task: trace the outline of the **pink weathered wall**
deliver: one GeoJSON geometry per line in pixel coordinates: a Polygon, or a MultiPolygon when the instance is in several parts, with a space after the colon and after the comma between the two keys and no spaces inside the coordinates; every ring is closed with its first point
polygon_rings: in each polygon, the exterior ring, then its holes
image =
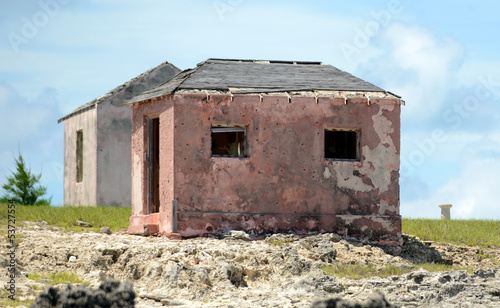
{"type": "Polygon", "coordinates": [[[261,103],[258,96],[235,96],[232,103],[227,96],[212,95],[206,102],[206,95],[175,94],[175,196],[178,200],[179,210],[179,232],[186,236],[197,235],[218,230],[238,227],[259,232],[267,230],[294,230],[298,231],[317,230],[345,232],[351,235],[398,238],[401,231],[399,212],[399,174],[400,110],[399,100],[375,99],[368,106],[366,98],[351,98],[346,106],[342,98],[320,98],[317,105],[313,97],[295,96],[289,104],[287,96],[265,96],[261,103]],[[245,158],[210,157],[212,124],[246,125],[249,157],[245,158]],[[361,129],[361,161],[324,161],[324,132],[325,128],[361,129]]]}
{"type": "Polygon", "coordinates": [[[96,194],[96,201],[98,205],[108,205],[115,206],[130,207],[131,203],[131,198],[130,194],[131,184],[131,109],[125,106],[116,106],[110,103],[99,104],[97,111],[97,166],[96,175],[97,179],[96,194]]]}
{"type": "Polygon", "coordinates": [[[64,205],[96,205],[96,112],[95,108],[73,116],[64,122],[64,180],[64,205]],[[76,182],[76,136],[78,130],[83,130],[83,147],[84,151],[83,156],[83,178],[82,182],[76,182]]]}
{"type": "Polygon", "coordinates": [[[142,233],[144,225],[159,224],[159,232],[172,233],[171,200],[178,199],[178,232],[183,236],[193,236],[230,229],[242,229],[256,232],[293,230],[297,232],[318,231],[335,232],[374,239],[379,242],[394,243],[399,241],[401,236],[401,218],[399,214],[399,182],[400,110],[399,99],[371,99],[369,106],[365,97],[350,98],[346,106],[342,98],[320,97],[317,105],[313,97],[293,96],[290,104],[286,96],[264,96],[262,103],[256,95],[235,95],[232,102],[227,95],[211,95],[208,101],[205,94],[187,94],[177,93],[174,97],[137,104],[132,107],[132,206],[130,233],[142,233]],[[161,202],[159,215],[146,215],[147,182],[144,159],[147,143],[145,121],[146,115],[160,113],[160,196],[161,202]],[[211,157],[211,125],[242,125],[247,126],[248,158],[211,157]],[[361,130],[360,150],[362,159],[358,162],[348,161],[324,161],[324,130],[333,128],[361,130]]]}

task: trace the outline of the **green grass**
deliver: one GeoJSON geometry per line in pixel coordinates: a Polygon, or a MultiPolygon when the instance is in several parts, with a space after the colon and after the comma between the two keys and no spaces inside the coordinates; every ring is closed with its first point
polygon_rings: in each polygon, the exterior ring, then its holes
{"type": "Polygon", "coordinates": [[[33,300],[26,300],[28,299],[20,300],[18,295],[16,293],[15,300],[12,300],[7,297],[11,294],[7,291],[2,290],[1,292],[0,290],[0,307],[16,307],[21,305],[30,307],[29,306],[32,304],[33,300]]]}
{"type": "MultiPolygon", "coordinates": [[[[131,212],[131,208],[105,207],[100,206],[96,207],[76,206],[53,207],[51,206],[32,206],[16,205],[15,210],[16,224],[18,225],[23,221],[45,221],[51,226],[61,227],[65,230],[80,231],[100,231],[101,227],[105,226],[109,227],[112,231],[116,231],[126,229],[129,225],[129,219],[131,212]],[[90,223],[93,227],[87,228],[77,226],[77,220],[84,221],[90,223]]],[[[8,225],[7,216],[7,205],[1,203],[0,208],[0,225],[8,225]]]]}
{"type": "MultiPolygon", "coordinates": [[[[392,276],[399,276],[414,270],[410,268],[403,268],[389,265],[382,268],[378,268],[371,264],[365,265],[361,265],[341,264],[340,263],[330,266],[321,267],[328,275],[351,279],[362,279],[374,277],[379,277],[384,278],[392,276]]],[[[420,263],[416,264],[413,264],[416,269],[422,268],[429,272],[436,272],[456,270],[466,270],[471,275],[474,269],[469,267],[432,263],[420,263]]]]}
{"type": "Polygon", "coordinates": [[[334,265],[330,266],[321,267],[321,269],[331,276],[341,277],[351,279],[361,279],[373,277],[377,276],[383,278],[389,277],[395,275],[401,275],[410,271],[403,269],[390,265],[383,268],[376,268],[373,264],[363,265],[359,265],[341,264],[339,263],[334,265]]]}
{"type": "Polygon", "coordinates": [[[56,284],[63,284],[70,283],[74,284],[77,283],[84,284],[88,284],[79,278],[76,274],[68,272],[60,272],[58,273],[46,275],[42,275],[38,273],[34,273],[28,274],[27,278],[33,280],[38,281],[42,279],[48,279],[52,280],[47,284],[55,285],[56,284]]]}
{"type": "Polygon", "coordinates": [[[402,226],[404,233],[418,236],[422,240],[428,240],[440,243],[449,243],[458,245],[475,246],[487,248],[488,247],[500,247],[500,221],[490,220],[450,220],[416,219],[403,219],[402,226]]]}
{"type": "Polygon", "coordinates": [[[416,263],[414,265],[416,269],[422,268],[427,271],[430,272],[439,272],[457,270],[464,270],[468,272],[469,274],[473,274],[474,268],[461,266],[453,265],[438,263],[416,263]]]}
{"type": "Polygon", "coordinates": [[[280,246],[287,245],[293,242],[289,239],[272,239],[274,240],[269,240],[268,243],[269,245],[280,246]]]}

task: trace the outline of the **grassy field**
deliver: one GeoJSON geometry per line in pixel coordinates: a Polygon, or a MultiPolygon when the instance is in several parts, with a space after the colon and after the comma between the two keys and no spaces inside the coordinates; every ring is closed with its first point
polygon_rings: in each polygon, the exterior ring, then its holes
{"type": "Polygon", "coordinates": [[[490,220],[443,220],[421,219],[403,219],[402,225],[404,233],[418,236],[422,240],[429,240],[440,243],[449,243],[459,245],[487,247],[500,247],[500,221],[490,220]]]}
{"type": "MultiPolygon", "coordinates": [[[[40,206],[26,206],[16,205],[16,219],[18,223],[25,221],[46,221],[49,225],[63,228],[65,230],[81,231],[86,230],[99,231],[102,226],[108,226],[112,231],[125,230],[129,224],[129,219],[131,212],[131,208],[103,207],[62,207],[40,206]],[[92,224],[92,228],[83,228],[76,225],[77,220],[81,220],[92,224]]],[[[500,221],[488,220],[444,220],[422,219],[403,219],[402,225],[404,233],[418,236],[422,240],[430,240],[435,242],[448,243],[460,245],[486,247],[500,247],[500,221]]],[[[1,205],[0,221],[1,225],[7,225],[7,205],[1,205]]]]}
{"type": "MultiPolygon", "coordinates": [[[[131,208],[104,207],[100,206],[96,207],[82,207],[84,206],[75,207],[27,206],[15,205],[15,218],[18,225],[24,221],[45,221],[51,226],[63,228],[64,230],[81,231],[85,230],[90,231],[100,231],[101,227],[105,226],[109,227],[112,231],[125,230],[129,224],[129,218],[131,214],[131,208]],[[77,227],[77,221],[80,220],[90,223],[92,228],[77,227]]],[[[8,224],[7,205],[3,204],[0,207],[1,211],[0,216],[0,225],[6,226],[8,224]]]]}

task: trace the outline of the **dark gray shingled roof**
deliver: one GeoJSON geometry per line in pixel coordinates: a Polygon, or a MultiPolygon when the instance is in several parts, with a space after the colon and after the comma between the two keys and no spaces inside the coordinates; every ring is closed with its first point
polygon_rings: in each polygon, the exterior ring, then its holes
{"type": "Polygon", "coordinates": [[[169,94],[178,90],[211,90],[228,91],[235,88],[242,89],[231,93],[259,93],[293,91],[311,91],[315,90],[377,92],[385,92],[384,90],[372,84],[362,80],[346,72],[320,62],[290,61],[242,60],[219,59],[208,59],[193,69],[185,70],[165,83],[134,98],[127,104],[131,104],[169,94]]]}
{"type": "Polygon", "coordinates": [[[93,108],[97,105],[102,103],[109,102],[114,105],[122,105],[134,97],[163,83],[168,80],[173,76],[179,73],[180,69],[168,62],[164,62],[156,67],[149,70],[127,82],[115,88],[106,94],[90,102],[79,107],[72,112],[58,120],[58,124],[73,116],[93,108]]]}

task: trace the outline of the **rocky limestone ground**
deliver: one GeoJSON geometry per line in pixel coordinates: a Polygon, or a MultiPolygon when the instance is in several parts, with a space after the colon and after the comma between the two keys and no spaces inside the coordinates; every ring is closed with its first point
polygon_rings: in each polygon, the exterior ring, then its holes
{"type": "MultiPolygon", "coordinates": [[[[16,250],[18,277],[16,282],[18,299],[32,298],[51,282],[46,279],[35,281],[27,278],[28,273],[51,274],[65,272],[75,273],[93,289],[97,289],[101,282],[109,278],[130,281],[137,295],[135,307],[160,307],[164,306],[195,307],[309,307],[316,301],[331,298],[339,298],[364,302],[380,290],[389,302],[399,307],[500,307],[500,247],[483,249],[419,241],[416,237],[406,236],[403,246],[371,246],[333,234],[321,234],[302,236],[277,234],[259,238],[252,238],[246,233],[234,231],[224,237],[174,240],[163,237],[146,237],[129,235],[124,232],[110,234],[90,232],[76,233],[64,233],[42,223],[27,223],[17,231],[23,234],[16,250]],[[407,273],[386,278],[349,279],[330,276],[321,268],[344,265],[367,265],[377,268],[391,267],[407,273]],[[473,268],[472,274],[462,270],[443,272],[427,272],[417,265],[423,262],[438,262],[473,268]]],[[[0,281],[3,289],[8,280],[6,267],[8,262],[6,255],[11,248],[4,239],[0,249],[0,281]]],[[[56,285],[63,290],[67,285],[56,285]]]]}

